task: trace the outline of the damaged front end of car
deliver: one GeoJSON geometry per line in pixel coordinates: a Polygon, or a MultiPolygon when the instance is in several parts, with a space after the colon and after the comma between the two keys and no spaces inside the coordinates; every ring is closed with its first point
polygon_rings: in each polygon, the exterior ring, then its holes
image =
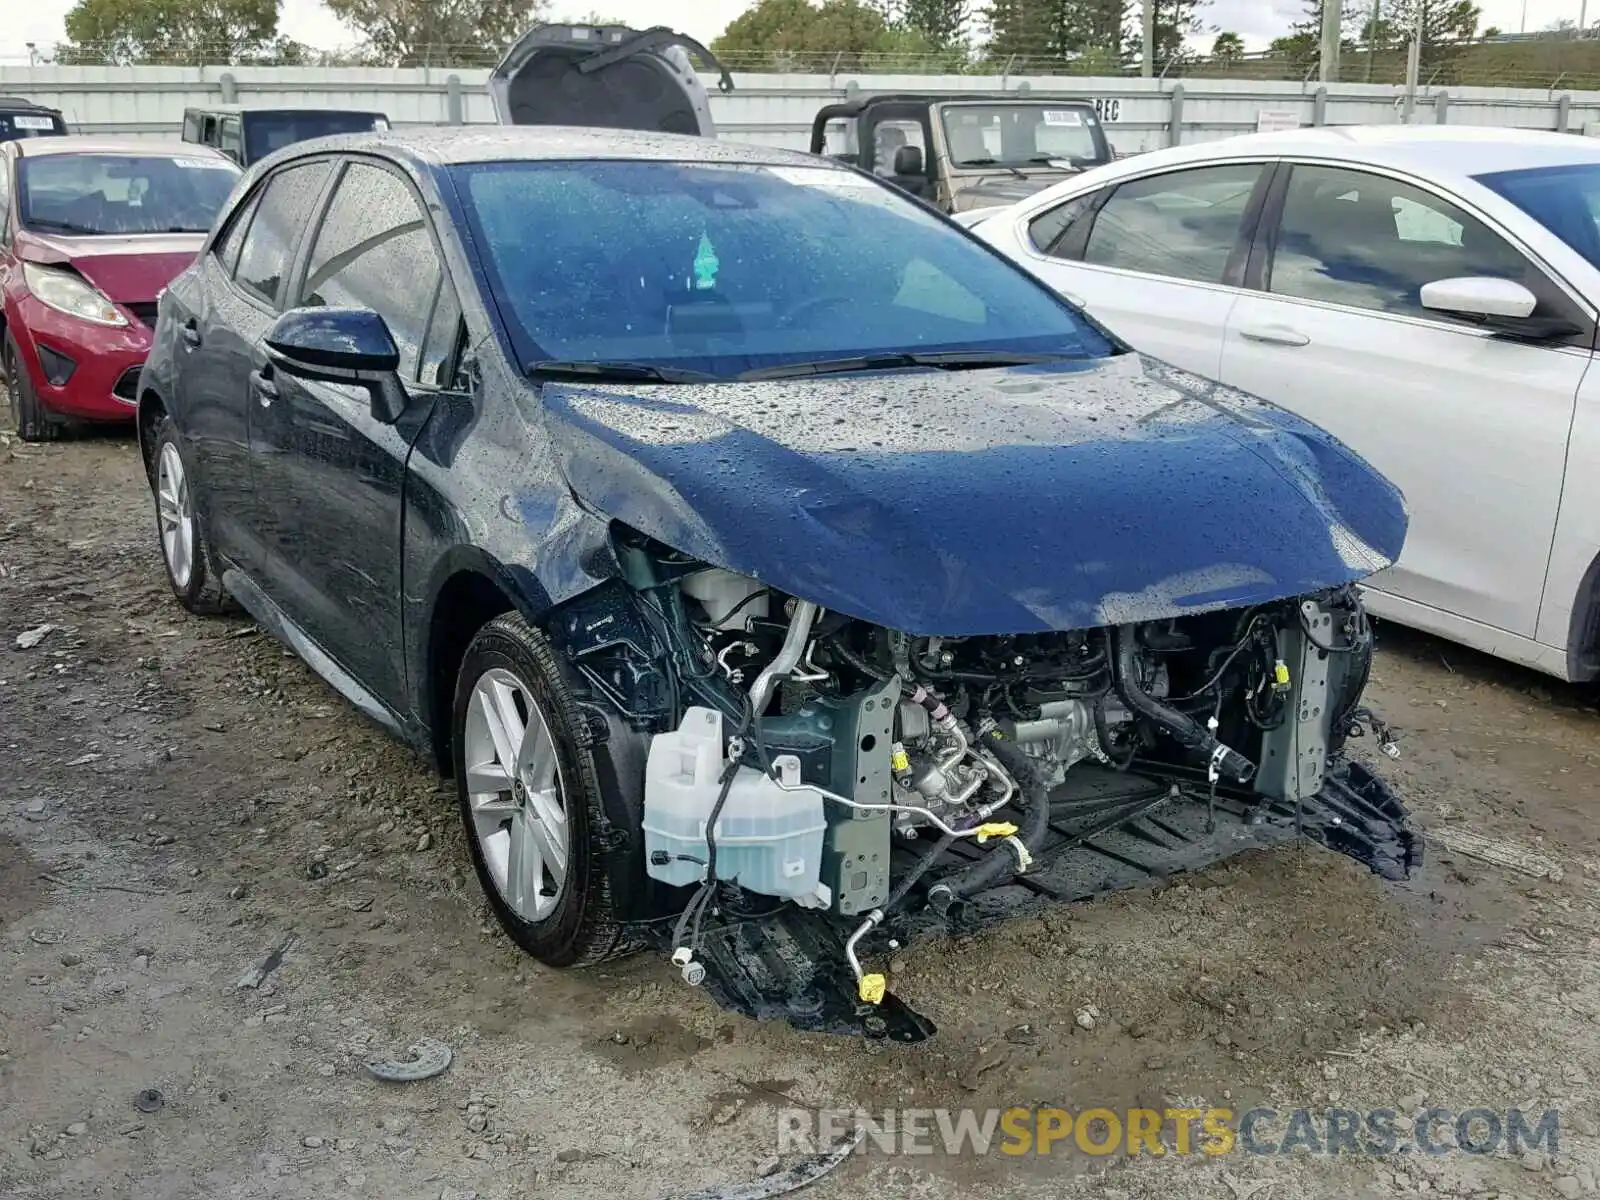
{"type": "MultiPolygon", "coordinates": [[[[908,565],[925,545],[905,527],[895,466],[950,450],[897,452],[888,430],[865,471],[854,447],[806,446],[746,411],[736,427],[704,408],[652,412],[637,393],[578,390],[546,397],[563,470],[582,504],[607,524],[617,577],[558,606],[545,625],[586,697],[594,740],[606,749],[612,889],[635,897],[629,920],[726,1008],[808,1029],[919,1041],[934,1027],[888,992],[882,956],[923,936],[969,931],[1038,906],[1156,882],[1245,850],[1307,837],[1401,880],[1420,863],[1421,845],[1387,784],[1341,752],[1369,718],[1360,706],[1374,642],[1354,581],[1393,559],[1406,523],[1397,493],[1338,444],[1290,419],[1125,363],[1099,375],[1134,397],[1120,414],[1131,428],[1081,439],[1050,429],[1048,456],[1011,431],[1032,464],[1031,529],[983,530],[979,490],[1021,487],[1019,476],[946,476],[970,503],[942,514],[920,579],[908,565]],[[1277,495],[1278,511],[1236,512],[1208,499],[1158,555],[1139,543],[1138,519],[1170,502],[1159,479],[1130,480],[1130,463],[1170,453],[1207,455],[1241,487],[1277,495]],[[765,480],[720,508],[702,488],[733,455],[766,464],[765,480]],[[763,517],[770,504],[790,504],[789,523],[818,530],[809,552],[791,536],[777,556],[761,557],[763,517]]],[[[1003,373],[1011,404],[1084,381],[1003,373]]],[[[1062,409],[1036,406],[1032,422],[1059,426],[1062,409]]]]}

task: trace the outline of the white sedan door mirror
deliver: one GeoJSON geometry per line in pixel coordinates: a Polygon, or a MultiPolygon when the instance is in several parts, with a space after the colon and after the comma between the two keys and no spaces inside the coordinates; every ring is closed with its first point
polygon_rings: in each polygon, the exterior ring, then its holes
{"type": "Polygon", "coordinates": [[[1496,318],[1523,319],[1532,315],[1537,305],[1537,298],[1528,288],[1514,281],[1495,277],[1453,277],[1423,284],[1420,294],[1421,305],[1427,309],[1450,313],[1496,318]]]}

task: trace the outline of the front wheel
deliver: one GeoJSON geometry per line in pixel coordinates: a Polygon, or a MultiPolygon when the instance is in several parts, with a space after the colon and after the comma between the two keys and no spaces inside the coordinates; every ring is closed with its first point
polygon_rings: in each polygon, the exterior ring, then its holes
{"type": "Polygon", "coordinates": [[[25,442],[36,442],[57,440],[63,432],[63,424],[43,408],[20,356],[20,352],[12,335],[7,334],[3,348],[3,366],[9,398],[12,419],[19,437],[25,442]]]}
{"type": "Polygon", "coordinates": [[[157,531],[171,592],[188,611],[200,615],[214,615],[232,610],[232,603],[223,586],[207,540],[195,513],[189,472],[180,440],[169,416],[162,416],[154,429],[151,481],[155,503],[157,531]]]}
{"type": "Polygon", "coordinates": [[[476,874],[500,925],[521,948],[546,965],[559,968],[594,964],[633,948],[617,920],[604,857],[592,838],[602,821],[602,802],[584,714],[575,701],[555,649],[542,634],[513,612],[488,623],[472,640],[459,670],[453,714],[454,769],[461,813],[476,874]]]}

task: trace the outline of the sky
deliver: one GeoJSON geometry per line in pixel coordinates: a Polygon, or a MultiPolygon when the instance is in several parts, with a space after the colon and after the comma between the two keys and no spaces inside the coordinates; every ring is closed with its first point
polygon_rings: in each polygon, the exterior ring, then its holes
{"type": "MultiPolygon", "coordinates": [[[[665,23],[708,44],[751,0],[582,0],[578,3],[554,0],[552,19],[580,18],[595,10],[642,28],[665,23]]],[[[1305,0],[1214,0],[1203,13],[1206,24],[1241,33],[1250,49],[1259,49],[1304,14],[1305,0]]],[[[26,60],[26,42],[48,45],[64,38],[63,18],[74,0],[5,0],[6,15],[0,25],[0,60],[26,60]]],[[[359,40],[353,32],[335,21],[318,0],[282,0],[280,32],[310,45],[326,48],[351,45],[359,40]]],[[[1485,27],[1492,25],[1512,33],[1522,28],[1525,8],[1527,30],[1537,30],[1560,18],[1578,19],[1580,0],[1479,0],[1485,27]]],[[[1600,18],[1600,0],[1590,0],[1589,20],[1600,18]]]]}

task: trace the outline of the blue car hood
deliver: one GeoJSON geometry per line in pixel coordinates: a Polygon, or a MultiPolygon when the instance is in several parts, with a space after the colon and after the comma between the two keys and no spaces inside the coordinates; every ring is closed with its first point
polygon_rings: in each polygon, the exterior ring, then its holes
{"type": "Polygon", "coordinates": [[[977,371],[925,370],[703,385],[545,385],[542,394],[549,433],[567,482],[584,503],[683,552],[840,612],[914,635],[975,635],[1089,628],[1255,604],[1351,582],[1389,565],[1401,550],[1408,519],[1398,490],[1332,436],[1273,406],[1128,352],[1090,361],[977,371]]]}

